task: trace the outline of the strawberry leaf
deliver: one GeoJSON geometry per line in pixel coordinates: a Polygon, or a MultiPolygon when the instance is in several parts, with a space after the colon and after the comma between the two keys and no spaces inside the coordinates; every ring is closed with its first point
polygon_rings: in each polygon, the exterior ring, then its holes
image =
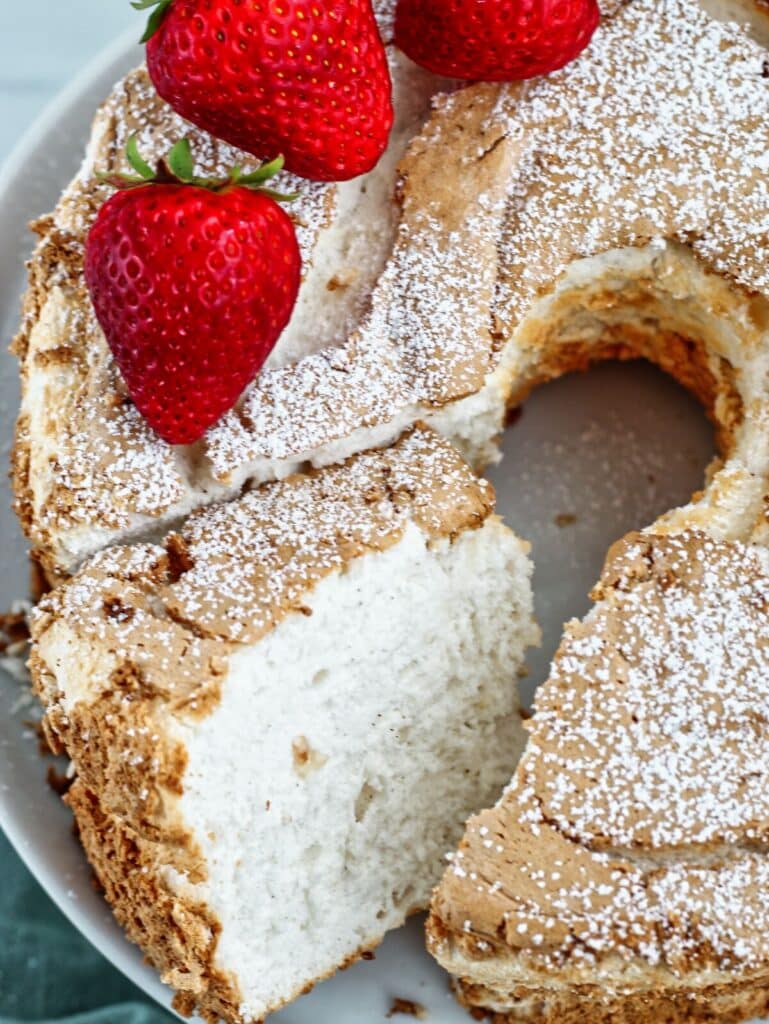
{"type": "Polygon", "coordinates": [[[259,191],[263,194],[271,198],[277,202],[292,202],[299,198],[299,193],[281,193],[275,190],[268,188],[260,188],[259,191]]]}
{"type": "Polygon", "coordinates": [[[132,6],[135,10],[140,11],[153,9],[148,21],[145,31],[140,41],[142,43],[148,42],[157,31],[173,0],[132,0],[132,6]]]}
{"type": "Polygon", "coordinates": [[[244,175],[242,167],[235,164],[225,178],[200,177],[195,175],[194,157],[189,139],[183,138],[173,146],[167,157],[159,160],[154,170],[141,154],[136,136],[130,136],[126,146],[126,159],[136,174],[117,174],[113,172],[98,174],[98,179],[120,189],[129,189],[150,185],[189,185],[215,192],[223,192],[232,187],[241,187],[261,192],[279,202],[289,202],[298,198],[298,193],[287,194],[265,187],[263,183],[274,177],[283,167],[283,157],[279,156],[244,175]]]}
{"type": "Polygon", "coordinates": [[[155,172],[150,166],[142,157],[139,151],[137,139],[135,135],[128,140],[126,148],[126,157],[130,165],[143,180],[152,180],[155,176],[155,172]]]}
{"type": "Polygon", "coordinates": [[[246,175],[240,174],[238,178],[238,184],[245,185],[258,185],[268,180],[273,177],[282,170],[284,163],[284,159],[281,154],[273,160],[263,164],[255,171],[246,175]]]}
{"type": "Polygon", "coordinates": [[[183,182],[192,182],[194,177],[194,162],[190,145],[189,140],[185,137],[174,145],[169,154],[167,160],[168,166],[174,176],[183,182]]]}

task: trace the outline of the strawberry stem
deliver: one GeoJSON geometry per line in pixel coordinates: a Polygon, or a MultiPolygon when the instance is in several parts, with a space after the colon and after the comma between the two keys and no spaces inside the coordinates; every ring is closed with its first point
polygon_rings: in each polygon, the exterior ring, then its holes
{"type": "Polygon", "coordinates": [[[132,6],[135,10],[140,11],[154,9],[150,15],[145,31],[140,41],[143,44],[149,41],[159,28],[161,23],[173,0],[132,0],[132,6]]]}
{"type": "Polygon", "coordinates": [[[240,166],[234,166],[225,178],[207,178],[194,176],[194,159],[189,139],[184,138],[175,143],[165,158],[159,160],[155,171],[141,155],[136,136],[130,136],[126,146],[126,159],[136,174],[99,174],[99,178],[118,188],[126,189],[155,184],[184,184],[208,189],[217,192],[233,187],[241,187],[261,192],[278,201],[294,201],[299,195],[295,193],[284,194],[263,185],[281,171],[284,165],[283,155],[262,164],[254,170],[245,174],[240,166]]]}

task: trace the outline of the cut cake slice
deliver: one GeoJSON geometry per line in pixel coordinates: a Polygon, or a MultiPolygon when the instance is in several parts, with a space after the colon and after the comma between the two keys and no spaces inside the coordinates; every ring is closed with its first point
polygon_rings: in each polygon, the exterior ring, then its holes
{"type": "Polygon", "coordinates": [[[345,464],[266,486],[232,503],[197,513],[162,545],[109,548],[43,601],[34,620],[33,673],[52,745],[70,755],[77,775],[67,797],[89,858],[120,923],[176,991],[178,1008],[231,1022],[256,1022],[378,942],[413,910],[425,906],[448,850],[477,801],[493,799],[517,760],[523,742],[514,681],[525,649],[535,638],[526,547],[492,514],[493,491],[474,476],[451,447],[429,431],[418,429],[387,450],[357,456],[345,464]]]}

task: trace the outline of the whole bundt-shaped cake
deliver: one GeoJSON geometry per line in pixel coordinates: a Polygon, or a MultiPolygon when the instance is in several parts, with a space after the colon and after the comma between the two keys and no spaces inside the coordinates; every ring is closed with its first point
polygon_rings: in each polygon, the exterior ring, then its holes
{"type": "Polygon", "coordinates": [[[130,134],[155,158],[181,130],[193,135],[206,174],[248,159],[179,122],[137,70],[119,85],[97,117],[85,165],[40,231],[19,340],[24,390],[15,451],[17,509],[53,591],[35,616],[33,671],[51,743],[71,756],[77,777],[69,796],[87,852],[120,920],[190,1009],[240,1024],[255,1021],[376,941],[425,899],[467,810],[492,803],[514,771],[502,800],[473,820],[433,899],[427,939],[469,1008],[505,1023],[740,1020],[769,1008],[765,857],[769,768],[766,643],[769,578],[769,10],[763,0],[632,0],[604,5],[604,21],[584,54],[562,71],[523,84],[458,86],[414,67],[391,43],[391,11],[378,11],[393,74],[396,131],[376,171],[346,184],[305,186],[295,213],[306,270],[294,316],[265,368],[236,407],[195,446],[173,449],[153,435],[127,398],[81,279],[84,237],[108,189],[94,175],[118,170],[130,134]],[[535,633],[524,548],[493,515],[490,490],[472,474],[493,460],[506,415],[537,384],[604,358],[653,360],[700,398],[716,426],[720,454],[700,494],[612,549],[586,620],[569,624],[532,718],[522,760],[514,678],[535,633]]]}

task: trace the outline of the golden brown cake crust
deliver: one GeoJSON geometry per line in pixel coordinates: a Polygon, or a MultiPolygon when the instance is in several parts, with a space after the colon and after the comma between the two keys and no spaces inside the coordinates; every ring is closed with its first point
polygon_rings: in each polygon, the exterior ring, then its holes
{"type": "Polygon", "coordinates": [[[220,926],[205,906],[186,900],[165,884],[158,870],[157,855],[152,842],[140,836],[118,816],[105,813],[98,797],[78,778],[64,799],[75,815],[79,838],[114,914],[130,939],[140,944],[153,967],[160,972],[162,980],[176,991],[175,1008],[187,1016],[197,1009],[204,1020],[214,1022],[224,1019],[238,1022],[240,999],[234,980],[214,968],[214,957],[220,926]]]}
{"type": "Polygon", "coordinates": [[[769,886],[769,760],[766,755],[769,661],[769,558],[764,549],[713,540],[702,533],[630,535],[613,548],[594,594],[597,604],[584,621],[570,623],[527,727],[531,738],[511,785],[497,807],[473,819],[434,898],[428,932],[431,951],[462,983],[463,999],[512,1021],[576,1019],[578,1005],[586,1020],[640,1022],[663,1010],[679,1020],[688,1000],[698,1019],[741,1019],[742,1008],[764,1008],[769,982],[769,909],[763,896],[769,886]]]}
{"type": "MultiPolygon", "coordinates": [[[[515,991],[515,998],[522,1002],[522,1010],[509,1013],[471,1013],[477,1019],[487,1019],[493,1024],[664,1024],[736,1024],[751,1018],[764,1018],[769,1012],[769,976],[765,975],[753,980],[710,987],[694,994],[690,991],[660,991],[610,997],[599,987],[588,989],[576,987],[569,992],[550,999],[542,990],[521,988],[515,991]]],[[[457,990],[459,1001],[473,1011],[475,1007],[482,1006],[489,995],[481,988],[459,982],[457,990]]]]}
{"type": "MultiPolygon", "coordinates": [[[[493,487],[475,476],[454,448],[431,430],[417,426],[389,448],[361,454],[337,465],[293,476],[244,494],[239,501],[196,512],[161,545],[114,548],[97,555],[78,575],[76,585],[51,593],[38,608],[35,629],[38,640],[49,625],[66,620],[83,637],[132,645],[138,638],[158,632],[160,621],[174,632],[191,632],[202,641],[221,639],[237,644],[256,642],[290,612],[301,609],[301,596],[319,580],[367,551],[383,550],[398,541],[408,520],[432,538],[451,537],[481,525],[493,507],[493,487]],[[146,628],[153,617],[158,624],[154,630],[146,628]]],[[[148,659],[148,672],[158,672],[158,688],[167,687],[159,644],[148,659]]]]}
{"type": "MultiPolygon", "coordinates": [[[[701,263],[751,291],[766,288],[769,242],[764,227],[763,161],[769,90],[761,78],[763,54],[742,32],[710,20],[695,2],[632,0],[600,29],[591,47],[578,61],[556,74],[521,85],[474,85],[437,100],[435,113],[402,162],[403,213],[398,242],[373,298],[371,318],[338,354],[355,387],[373,341],[389,357],[376,374],[366,373],[378,388],[363,395],[349,420],[329,427],[346,433],[396,414],[406,401],[441,407],[477,391],[539,299],[551,292],[566,269],[577,259],[665,238],[687,245],[701,263]],[[468,276],[481,257],[485,276],[468,276]]],[[[217,474],[231,472],[241,460],[259,457],[285,457],[308,442],[296,434],[287,446],[271,413],[269,391],[277,379],[259,379],[244,401],[247,423],[226,419],[210,435],[209,452],[217,474]]],[[[538,362],[546,353],[523,348],[511,391],[536,378],[538,362]]],[[[302,373],[318,373],[312,391],[321,398],[333,394],[333,383],[307,361],[302,373]]],[[[303,398],[314,426],[322,423],[317,401],[303,398]]],[[[279,382],[281,394],[288,394],[292,381],[287,373],[279,382]]]]}

